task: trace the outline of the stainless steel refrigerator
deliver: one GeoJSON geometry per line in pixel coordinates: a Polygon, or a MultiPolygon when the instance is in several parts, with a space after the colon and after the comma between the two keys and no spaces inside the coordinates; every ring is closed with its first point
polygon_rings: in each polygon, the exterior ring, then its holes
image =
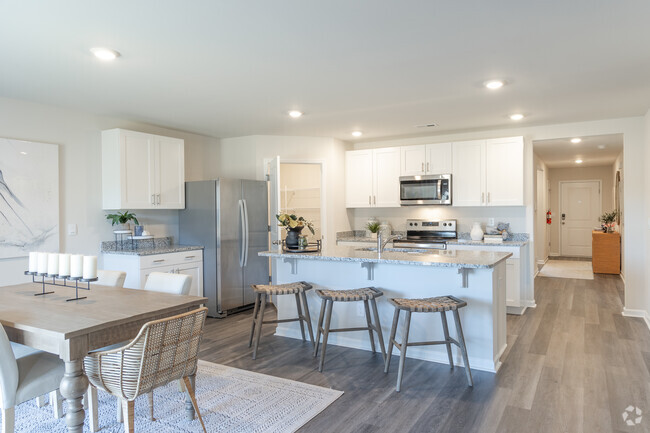
{"type": "Polygon", "coordinates": [[[258,252],[268,250],[268,194],[266,182],[240,179],[218,179],[207,181],[186,182],[185,187],[186,207],[179,213],[179,240],[180,244],[204,245],[204,296],[208,298],[209,317],[223,317],[228,313],[254,303],[254,294],[250,284],[269,284],[269,266],[267,258],[258,256],[258,252]]]}

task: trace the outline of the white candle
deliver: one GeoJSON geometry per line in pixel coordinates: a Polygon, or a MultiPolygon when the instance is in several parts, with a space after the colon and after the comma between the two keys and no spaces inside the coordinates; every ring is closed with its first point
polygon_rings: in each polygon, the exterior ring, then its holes
{"type": "Polygon", "coordinates": [[[38,253],[36,252],[30,252],[29,255],[29,260],[28,271],[31,272],[37,272],[38,270],[38,253]]]}
{"type": "Polygon", "coordinates": [[[47,273],[50,275],[54,275],[58,274],[59,262],[59,255],[55,253],[49,253],[48,256],[48,268],[47,273]]]}
{"type": "Polygon", "coordinates": [[[82,277],[83,261],[83,255],[72,255],[71,257],[70,276],[73,277],[82,277]]]}
{"type": "Polygon", "coordinates": [[[48,270],[48,254],[39,252],[38,257],[37,272],[41,274],[46,274],[48,270]]]}
{"type": "Polygon", "coordinates": [[[69,276],[70,274],[71,257],[70,254],[60,254],[59,257],[59,268],[58,272],[59,276],[69,276]]]}
{"type": "Polygon", "coordinates": [[[90,279],[97,278],[97,256],[83,256],[83,279],[90,279]]]}

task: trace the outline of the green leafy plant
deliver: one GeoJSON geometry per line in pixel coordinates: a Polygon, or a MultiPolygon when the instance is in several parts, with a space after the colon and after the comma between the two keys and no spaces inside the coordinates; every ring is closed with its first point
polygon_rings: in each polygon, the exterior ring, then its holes
{"type": "Polygon", "coordinates": [[[616,219],[617,215],[617,211],[613,210],[612,212],[606,212],[599,217],[599,221],[600,221],[605,224],[609,224],[613,223],[616,219]]]}
{"type": "Polygon", "coordinates": [[[130,213],[128,210],[123,213],[109,214],[106,217],[106,219],[111,221],[113,226],[120,224],[125,224],[129,222],[129,221],[133,221],[136,225],[140,225],[134,213],[130,213]]]}
{"type": "Polygon", "coordinates": [[[298,217],[294,214],[288,214],[285,213],[276,215],[276,219],[279,221],[279,225],[284,227],[288,230],[299,227],[307,227],[313,235],[315,233],[312,221],[305,220],[302,216],[298,217]]]}
{"type": "Polygon", "coordinates": [[[380,229],[380,223],[376,221],[371,221],[366,224],[366,229],[370,231],[372,233],[378,233],[380,229]]]}

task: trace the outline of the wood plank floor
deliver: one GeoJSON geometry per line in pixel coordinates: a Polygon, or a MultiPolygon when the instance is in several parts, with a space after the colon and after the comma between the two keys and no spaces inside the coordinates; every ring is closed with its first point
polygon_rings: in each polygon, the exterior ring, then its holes
{"type": "Polygon", "coordinates": [[[319,373],[309,345],[293,339],[273,336],[273,325],[266,325],[261,341],[257,360],[253,361],[247,344],[252,312],[245,312],[223,319],[208,319],[201,354],[202,359],[235,367],[341,390],[346,394],[302,428],[300,432],[569,432],[644,432],[650,430],[650,332],[642,319],[622,317],[623,284],[618,276],[596,275],[594,281],[538,277],[535,281],[537,308],[528,310],[524,316],[508,316],[508,347],[501,370],[497,375],[473,370],[475,387],[468,389],[463,368],[451,370],[445,365],[411,359],[407,360],[402,392],[394,392],[397,370],[397,356],[393,357],[390,374],[384,375],[381,355],[359,350],[333,346],[328,347],[324,373],[319,373]],[[626,426],[621,413],[630,405],[641,408],[643,416],[640,425],[626,426]]]}

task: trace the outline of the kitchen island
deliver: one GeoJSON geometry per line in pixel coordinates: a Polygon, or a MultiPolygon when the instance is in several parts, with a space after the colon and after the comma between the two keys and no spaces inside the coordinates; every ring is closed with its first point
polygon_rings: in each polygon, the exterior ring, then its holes
{"type": "MultiPolygon", "coordinates": [[[[433,253],[419,250],[386,249],[381,255],[371,248],[337,246],[315,253],[286,252],[280,249],[258,253],[274,260],[275,284],[305,281],[317,288],[346,289],[373,286],[383,291],[385,296],[376,300],[383,332],[387,341],[394,310],[388,299],[394,297],[421,298],[436,296],[452,295],[467,301],[468,306],[460,312],[471,368],[495,373],[501,365],[500,358],[506,347],[506,299],[505,295],[506,259],[512,254],[503,252],[437,250],[433,253]]],[[[443,335],[441,322],[437,314],[413,313],[409,342],[441,340],[443,335]]],[[[331,328],[365,326],[363,303],[350,303],[338,302],[333,308],[331,328]]],[[[330,334],[328,344],[371,350],[367,332],[330,334]]],[[[442,346],[417,346],[408,348],[407,356],[430,361],[448,363],[446,348],[442,346]]],[[[295,299],[279,295],[276,303],[279,319],[296,317],[295,299]]],[[[298,322],[278,324],[276,335],[302,339],[298,322]]],[[[316,318],[320,307],[320,298],[311,290],[306,293],[312,319],[316,318]]],[[[455,348],[454,360],[457,365],[462,365],[460,351],[455,348]]],[[[450,332],[455,338],[455,329],[450,332]]]]}

